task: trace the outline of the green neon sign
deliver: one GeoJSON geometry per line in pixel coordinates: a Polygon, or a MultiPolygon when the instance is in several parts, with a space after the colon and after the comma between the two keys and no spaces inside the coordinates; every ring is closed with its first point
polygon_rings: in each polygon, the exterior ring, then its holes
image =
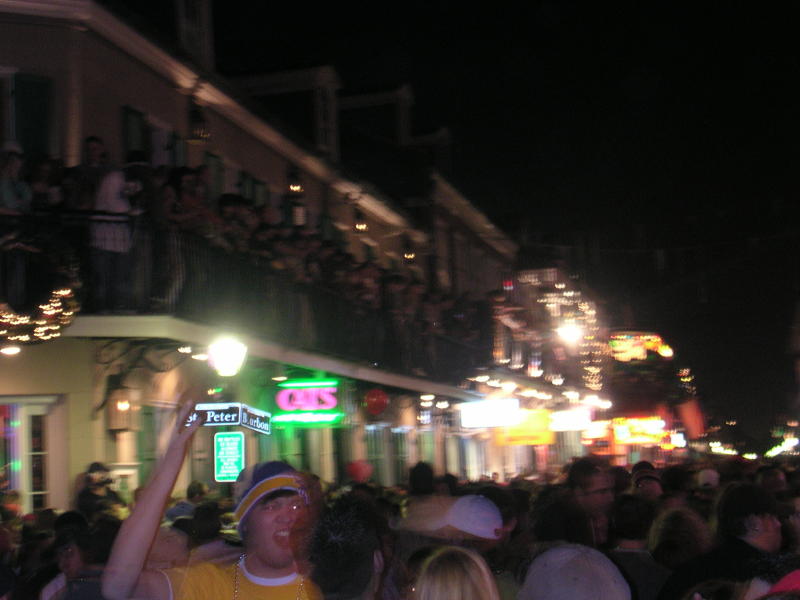
{"type": "Polygon", "coordinates": [[[346,413],[340,412],[327,412],[305,411],[279,414],[272,417],[272,423],[318,424],[328,424],[336,422],[344,417],[346,413]]]}
{"type": "Polygon", "coordinates": [[[214,434],[214,477],[216,482],[229,482],[236,481],[240,472],[245,466],[245,441],[243,432],[222,432],[214,434]]]}
{"type": "Polygon", "coordinates": [[[300,379],[283,382],[278,384],[278,387],[285,388],[321,388],[338,387],[339,381],[332,379],[327,380],[313,379],[300,379]]]}

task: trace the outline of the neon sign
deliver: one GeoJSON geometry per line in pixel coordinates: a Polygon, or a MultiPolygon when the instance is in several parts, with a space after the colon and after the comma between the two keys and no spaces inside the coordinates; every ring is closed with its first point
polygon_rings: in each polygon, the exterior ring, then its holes
{"type": "Polygon", "coordinates": [[[278,407],[285,411],[306,410],[321,410],[332,409],[337,406],[336,387],[322,387],[320,388],[310,388],[286,389],[279,391],[276,397],[276,403],[278,407]]]}
{"type": "Polygon", "coordinates": [[[333,410],[339,405],[336,395],[339,381],[334,379],[310,379],[306,380],[294,380],[278,383],[279,390],[275,398],[275,402],[282,413],[273,417],[272,421],[277,424],[295,424],[308,426],[332,424],[342,419],[345,413],[333,410]]]}

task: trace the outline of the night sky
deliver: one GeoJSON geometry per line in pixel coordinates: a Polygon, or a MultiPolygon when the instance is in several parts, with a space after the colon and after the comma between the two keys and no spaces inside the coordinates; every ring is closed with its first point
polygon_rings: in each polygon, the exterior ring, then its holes
{"type": "Polygon", "coordinates": [[[506,231],[528,242],[527,254],[565,257],[602,299],[611,324],[656,329],[676,348],[677,361],[694,368],[704,401],[720,416],[740,418],[750,432],[763,433],[774,414],[788,411],[797,394],[788,353],[794,308],[798,298],[798,179],[800,49],[791,3],[543,2],[483,5],[481,10],[450,3],[376,3],[350,8],[340,2],[321,9],[304,4],[215,1],[216,52],[219,71],[233,75],[331,64],[344,82],[343,94],[413,85],[415,132],[425,133],[446,125],[453,135],[451,180],[506,231]]]}

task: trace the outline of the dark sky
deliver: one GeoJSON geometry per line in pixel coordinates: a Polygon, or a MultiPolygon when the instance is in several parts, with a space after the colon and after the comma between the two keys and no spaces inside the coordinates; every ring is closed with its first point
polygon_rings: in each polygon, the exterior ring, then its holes
{"type": "Polygon", "coordinates": [[[600,258],[582,262],[581,275],[603,295],[612,324],[655,328],[676,347],[677,359],[695,369],[703,399],[719,416],[739,418],[751,432],[763,433],[775,415],[788,409],[795,392],[788,346],[794,306],[798,296],[798,164],[800,52],[790,3],[651,2],[541,2],[496,4],[468,10],[465,5],[375,4],[342,13],[342,3],[311,12],[301,2],[272,14],[250,3],[236,7],[217,1],[216,21],[219,67],[233,73],[333,64],[344,81],[344,93],[410,83],[416,92],[415,121],[418,132],[449,126],[454,140],[451,177],[466,195],[509,231],[526,222],[541,252],[562,251],[575,260],[574,245],[590,244],[600,258]],[[665,266],[659,272],[657,249],[665,266]]]}
{"type": "Polygon", "coordinates": [[[798,288],[798,146],[800,138],[800,52],[792,2],[595,2],[541,1],[468,5],[449,3],[333,3],[322,8],[306,4],[214,0],[218,68],[225,74],[254,73],[330,64],[341,74],[345,94],[411,84],[415,92],[415,129],[421,134],[446,125],[454,137],[451,179],[496,222],[512,233],[524,223],[537,252],[566,255],[602,298],[614,326],[633,314],[632,325],[657,329],[676,349],[678,359],[695,369],[704,399],[718,414],[743,419],[751,431],[763,430],[773,415],[786,409],[795,392],[787,349],[798,288]]]}

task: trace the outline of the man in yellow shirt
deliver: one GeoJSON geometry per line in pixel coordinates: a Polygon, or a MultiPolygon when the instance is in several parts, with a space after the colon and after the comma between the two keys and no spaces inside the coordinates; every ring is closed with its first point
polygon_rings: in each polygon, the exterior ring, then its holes
{"type": "Polygon", "coordinates": [[[156,600],[262,600],[319,600],[321,596],[317,588],[305,574],[298,572],[299,551],[303,541],[303,529],[308,527],[312,512],[308,492],[301,475],[284,462],[263,463],[242,471],[237,482],[238,505],[235,513],[243,541],[243,553],[234,564],[218,564],[206,563],[164,571],[148,571],[143,569],[147,554],[160,523],[162,510],[175,482],[192,435],[201,422],[197,418],[188,426],[184,425],[195,403],[185,398],[178,412],[174,434],[167,450],[130,517],[125,521],[118,535],[103,577],[103,595],[109,600],[144,598],[156,600]]]}

